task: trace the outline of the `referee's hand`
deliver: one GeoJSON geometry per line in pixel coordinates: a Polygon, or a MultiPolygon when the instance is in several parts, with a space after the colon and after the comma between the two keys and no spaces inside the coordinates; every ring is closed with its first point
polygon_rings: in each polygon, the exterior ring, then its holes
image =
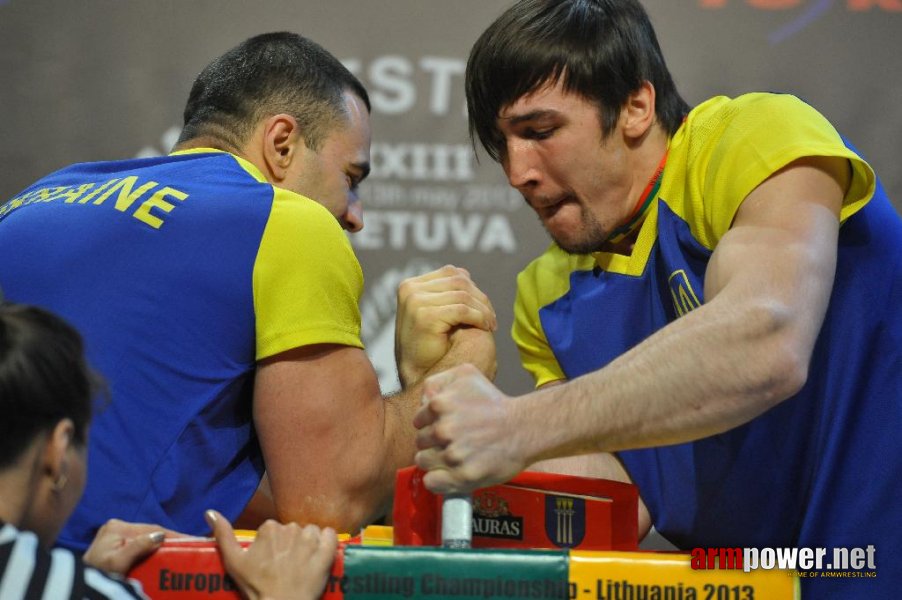
{"type": "Polygon", "coordinates": [[[312,524],[301,527],[295,523],[283,525],[269,519],[259,528],[252,544],[246,550],[237,542],[232,525],[219,513],[210,509],[204,514],[219,546],[224,566],[244,595],[252,600],[262,599],[281,600],[290,599],[315,600],[321,596],[326,584],[337,546],[337,536],[331,528],[322,529],[312,524]]]}

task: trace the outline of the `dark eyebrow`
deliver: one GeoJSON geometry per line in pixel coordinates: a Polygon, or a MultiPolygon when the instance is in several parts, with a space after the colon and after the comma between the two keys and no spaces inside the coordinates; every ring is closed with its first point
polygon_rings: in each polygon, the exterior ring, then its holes
{"type": "Polygon", "coordinates": [[[560,114],[558,111],[551,109],[537,109],[524,114],[505,118],[499,118],[499,120],[506,121],[512,125],[516,125],[525,122],[539,119],[547,117],[556,117],[560,114]]]}

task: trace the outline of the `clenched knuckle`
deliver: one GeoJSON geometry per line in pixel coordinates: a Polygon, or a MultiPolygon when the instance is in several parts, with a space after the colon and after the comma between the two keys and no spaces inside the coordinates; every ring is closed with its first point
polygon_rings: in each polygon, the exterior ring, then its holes
{"type": "Polygon", "coordinates": [[[266,532],[271,533],[277,532],[281,525],[276,521],[272,519],[267,519],[259,528],[259,532],[262,533],[266,532]]]}
{"type": "Polygon", "coordinates": [[[453,428],[448,422],[438,422],[433,429],[433,436],[436,441],[442,444],[448,444],[453,438],[453,428]]]}
{"type": "Polygon", "coordinates": [[[485,475],[484,469],[479,465],[472,463],[469,463],[462,465],[458,472],[459,475],[462,480],[469,483],[475,482],[481,480],[485,475]]]}
{"type": "Polygon", "coordinates": [[[453,466],[461,465],[465,458],[465,454],[458,445],[450,445],[444,450],[443,454],[446,464],[453,466]]]}

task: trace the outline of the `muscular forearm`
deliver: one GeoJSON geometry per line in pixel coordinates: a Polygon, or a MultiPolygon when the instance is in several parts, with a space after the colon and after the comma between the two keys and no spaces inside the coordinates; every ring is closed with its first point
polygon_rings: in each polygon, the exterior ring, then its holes
{"type": "Polygon", "coordinates": [[[405,389],[388,399],[381,396],[371,363],[359,348],[328,346],[298,348],[266,363],[258,373],[255,396],[255,418],[263,440],[272,440],[264,446],[277,513],[281,520],[312,521],[350,532],[384,514],[390,508],[396,469],[412,464],[416,447],[413,417],[421,403],[423,378],[465,362],[473,363],[491,379],[495,371],[495,349],[492,331],[496,328],[495,314],[487,297],[475,286],[466,270],[448,266],[404,281],[399,288],[396,345],[399,374],[405,389]],[[291,423],[302,423],[304,432],[300,437],[291,423]]]}
{"type": "Polygon", "coordinates": [[[735,218],[733,228],[723,236],[711,258],[704,278],[707,303],[674,321],[602,369],[557,388],[544,390],[513,404],[527,422],[527,413],[542,415],[532,426],[530,456],[541,458],[577,453],[637,448],[685,442],[725,431],[748,421],[794,394],[805,382],[811,354],[827,308],[835,272],[839,209],[848,181],[848,165],[844,160],[799,160],[760,185],[744,201],[735,218]]]}
{"type": "Polygon", "coordinates": [[[762,306],[729,309],[725,301],[703,306],[655,334],[604,368],[558,387],[541,390],[512,403],[512,410],[522,413],[515,418],[528,422],[529,454],[533,460],[581,453],[616,450],[680,443],[722,432],[748,421],[794,393],[804,381],[805,359],[787,340],[787,324],[778,313],[762,306]]]}
{"type": "MultiPolygon", "coordinates": [[[[315,469],[309,469],[306,477],[297,477],[296,488],[281,490],[274,477],[273,483],[279,519],[283,521],[314,522],[323,526],[331,526],[341,531],[354,531],[386,514],[390,509],[393,496],[395,474],[398,469],[412,464],[416,449],[413,417],[421,404],[422,379],[398,393],[384,398],[373,398],[354,414],[355,425],[336,430],[322,438],[340,436],[341,441],[333,444],[311,445],[309,452],[315,452],[315,469]]],[[[494,342],[492,333],[474,328],[463,328],[452,333],[448,352],[427,372],[427,376],[466,362],[474,363],[487,376],[493,376],[496,362],[494,342]]]]}
{"type": "Polygon", "coordinates": [[[416,450],[415,444],[416,430],[413,426],[413,419],[422,402],[423,382],[430,376],[461,364],[471,363],[490,379],[494,378],[497,366],[494,338],[492,332],[470,327],[462,327],[451,334],[449,350],[421,379],[406,389],[386,399],[384,444],[387,452],[379,480],[390,483],[384,487],[382,506],[386,511],[390,506],[393,494],[395,472],[400,468],[413,464],[416,450]]]}

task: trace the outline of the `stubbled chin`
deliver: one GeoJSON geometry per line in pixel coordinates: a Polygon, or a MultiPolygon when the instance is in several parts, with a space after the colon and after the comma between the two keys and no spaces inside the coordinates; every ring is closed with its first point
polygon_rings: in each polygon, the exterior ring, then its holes
{"type": "Polygon", "coordinates": [[[562,248],[570,252],[570,248],[574,248],[580,246],[581,239],[582,235],[573,235],[576,234],[582,234],[581,229],[576,229],[572,226],[568,227],[559,225],[552,222],[545,221],[543,224],[550,237],[562,248]]]}
{"type": "Polygon", "coordinates": [[[546,230],[554,241],[565,251],[572,254],[589,254],[599,250],[604,244],[607,235],[596,223],[586,219],[578,203],[566,203],[552,214],[541,219],[546,230]]]}
{"type": "Polygon", "coordinates": [[[541,220],[546,228],[553,237],[557,238],[557,232],[564,233],[573,231],[582,227],[582,213],[580,205],[576,202],[571,200],[567,200],[542,211],[541,220]]]}

